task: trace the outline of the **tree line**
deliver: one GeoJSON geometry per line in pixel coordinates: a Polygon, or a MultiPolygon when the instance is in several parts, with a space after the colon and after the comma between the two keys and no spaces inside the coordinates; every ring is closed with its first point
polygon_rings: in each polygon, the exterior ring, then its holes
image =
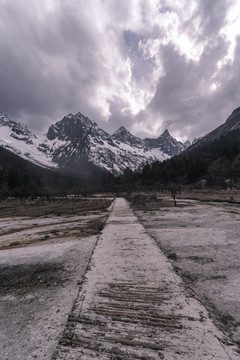
{"type": "Polygon", "coordinates": [[[82,166],[77,169],[69,169],[68,171],[60,170],[55,170],[43,168],[33,164],[13,154],[5,149],[0,147],[0,197],[16,197],[25,198],[29,197],[33,198],[45,196],[66,196],[70,194],[86,196],[85,195],[94,192],[101,192],[106,191],[107,188],[111,188],[110,184],[113,184],[114,176],[106,171],[103,171],[91,164],[87,164],[83,163],[82,166]]]}
{"type": "Polygon", "coordinates": [[[157,161],[150,164],[146,164],[141,171],[135,172],[128,169],[118,178],[119,187],[125,190],[128,188],[134,190],[147,189],[168,188],[182,186],[191,186],[198,188],[204,186],[218,188],[225,188],[230,186],[234,186],[240,189],[240,130],[235,130],[220,138],[212,142],[193,147],[177,156],[171,158],[162,162],[157,161]]]}
{"type": "Polygon", "coordinates": [[[55,171],[37,166],[23,159],[0,147],[0,197],[12,196],[17,197],[59,196],[65,196],[70,194],[81,195],[85,195],[96,192],[116,192],[114,193],[148,190],[174,188],[181,186],[193,186],[196,188],[205,186],[219,188],[234,186],[240,188],[240,131],[236,130],[229,133],[229,134],[210,143],[199,146],[195,146],[179,155],[162,162],[157,161],[151,164],[146,164],[141,170],[133,171],[127,168],[121,175],[115,176],[111,173],[100,169],[92,164],[86,163],[79,164],[78,169],[58,170],[55,171]]]}

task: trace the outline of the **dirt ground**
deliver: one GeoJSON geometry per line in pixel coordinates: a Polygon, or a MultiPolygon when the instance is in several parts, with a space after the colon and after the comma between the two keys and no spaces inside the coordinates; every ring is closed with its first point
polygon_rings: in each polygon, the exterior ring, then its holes
{"type": "Polygon", "coordinates": [[[213,194],[196,192],[193,197],[200,200],[189,200],[190,194],[185,194],[188,199],[184,200],[184,193],[181,198],[177,197],[177,204],[175,208],[173,199],[165,194],[145,195],[142,199],[140,195],[132,196],[131,202],[136,214],[147,231],[156,241],[159,246],[172,262],[177,273],[182,277],[189,292],[202,302],[219,328],[223,330],[236,344],[240,345],[240,318],[239,314],[240,302],[240,282],[239,278],[240,262],[240,245],[239,241],[240,225],[239,221],[240,205],[232,202],[233,197],[237,201],[239,194],[231,194],[231,202],[226,201],[230,196],[218,193],[213,194]]]}
{"type": "Polygon", "coordinates": [[[111,197],[110,199],[104,198],[94,198],[70,197],[68,198],[38,198],[33,200],[27,199],[18,199],[12,198],[0,200],[0,218],[13,217],[11,216],[24,217],[36,217],[45,216],[45,217],[54,215],[58,216],[65,215],[84,215],[89,212],[95,212],[103,210],[107,208],[111,202],[111,197]]]}
{"type": "Polygon", "coordinates": [[[98,234],[102,228],[105,220],[104,210],[108,208],[112,200],[91,198],[87,199],[79,198],[71,198],[69,199],[52,199],[54,200],[39,199],[31,201],[29,200],[22,201],[18,199],[10,199],[0,202],[0,250],[4,250],[12,248],[17,248],[25,246],[31,246],[35,244],[55,242],[58,241],[62,242],[70,238],[79,238],[98,234]]]}
{"type": "Polygon", "coordinates": [[[194,199],[202,201],[206,201],[208,202],[210,201],[219,202],[240,203],[240,191],[238,190],[229,189],[221,190],[216,190],[204,189],[206,190],[202,190],[182,191],[181,193],[177,192],[177,198],[181,199],[194,199]]]}
{"type": "MultiPolygon", "coordinates": [[[[23,201],[12,199],[0,201],[0,360],[50,360],[81,286],[91,256],[98,240],[98,236],[109,214],[107,210],[112,202],[112,198],[72,198],[68,199],[30,200],[23,201]]],[[[159,246],[172,262],[177,273],[184,279],[186,289],[203,303],[217,326],[231,338],[233,343],[239,344],[240,328],[240,282],[239,278],[240,260],[240,249],[239,236],[240,232],[238,194],[197,192],[177,195],[177,207],[174,206],[173,198],[167,194],[132,194],[130,201],[136,214],[148,233],[154,238],[159,246]]]]}
{"type": "Polygon", "coordinates": [[[151,236],[149,236],[134,214],[128,203],[122,198],[117,198],[92,256],[82,289],[78,296],[52,360],[91,360],[95,359],[110,360],[157,360],[161,359],[170,360],[227,360],[239,360],[236,346],[228,344],[226,335],[219,331],[210,319],[205,308],[185,290],[182,280],[175,272],[171,264],[151,236]]]}
{"type": "MultiPolygon", "coordinates": [[[[222,206],[224,202],[229,204],[236,205],[240,204],[240,191],[231,189],[225,190],[212,190],[208,189],[202,190],[183,190],[179,191],[179,188],[176,192],[176,198],[178,206],[184,206],[179,200],[183,199],[196,200],[202,202],[214,202],[218,203],[222,206]]],[[[171,191],[159,192],[155,191],[153,192],[147,192],[145,193],[141,192],[137,193],[133,193],[129,196],[125,196],[128,200],[136,210],[142,210],[144,211],[157,209],[161,207],[175,207],[174,200],[170,192],[171,191]]]]}
{"type": "Polygon", "coordinates": [[[108,209],[113,199],[77,198],[64,199],[25,201],[11,199],[0,202],[0,345],[0,360],[12,360],[51,359],[52,353],[56,346],[82,282],[92,253],[98,239],[98,235],[103,227],[108,215],[108,209]]]}

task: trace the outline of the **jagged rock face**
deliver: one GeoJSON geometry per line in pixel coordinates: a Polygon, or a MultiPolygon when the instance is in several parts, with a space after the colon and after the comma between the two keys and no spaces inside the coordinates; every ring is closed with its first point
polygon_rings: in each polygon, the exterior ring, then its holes
{"type": "Polygon", "coordinates": [[[47,139],[50,140],[44,143],[46,144],[41,144],[41,147],[45,145],[45,149],[49,149],[54,161],[60,166],[64,167],[67,166],[74,166],[80,160],[87,158],[87,154],[90,150],[90,134],[94,132],[94,128],[98,125],[79,113],[75,115],[70,114],[62,119],[62,120],[53,125],[51,125],[47,133],[47,139]]]}
{"type": "Polygon", "coordinates": [[[25,126],[8,119],[4,114],[0,113],[0,126],[2,135],[4,129],[4,135],[0,140],[0,145],[5,147],[17,154],[33,162],[44,166],[76,169],[82,163],[91,163],[99,167],[110,171],[116,174],[120,174],[127,168],[134,170],[146,164],[157,160],[161,161],[179,153],[187,146],[177,141],[166,131],[156,139],[141,139],[133,135],[125,128],[121,127],[112,135],[98,127],[97,123],[91,120],[80,113],[75,115],[70,114],[49,127],[47,134],[44,136],[37,136],[31,133],[25,126]]]}
{"type": "Polygon", "coordinates": [[[163,134],[161,135],[156,139],[147,138],[145,139],[146,143],[149,147],[162,149],[162,151],[172,157],[179,154],[186,149],[190,144],[189,142],[183,143],[177,140],[171,136],[168,130],[165,130],[163,134]]]}
{"type": "Polygon", "coordinates": [[[134,170],[148,161],[162,160],[169,157],[158,149],[151,150],[146,147],[145,141],[132,135],[130,132],[123,127],[119,128],[112,136],[103,130],[95,123],[80,113],[73,115],[69,115],[50,127],[47,136],[47,141],[40,145],[41,151],[50,151],[53,161],[62,167],[73,167],[77,166],[78,162],[83,160],[88,161],[102,168],[118,174],[122,172],[128,167],[134,170]]]}
{"type": "Polygon", "coordinates": [[[121,142],[129,145],[135,147],[142,148],[146,147],[146,145],[145,141],[139,138],[132,135],[125,127],[121,126],[112,136],[113,140],[120,143],[121,142]]]}
{"type": "Polygon", "coordinates": [[[114,148],[115,145],[110,135],[106,132],[98,127],[97,123],[79,113],[75,115],[70,114],[50,127],[47,134],[48,141],[40,145],[43,146],[48,147],[53,158],[53,161],[62,167],[73,167],[77,166],[79,162],[85,161],[89,161],[97,165],[100,165],[100,159],[101,157],[104,165],[99,167],[107,168],[107,166],[115,160],[108,148],[114,148]]]}
{"type": "MultiPolygon", "coordinates": [[[[79,142],[85,139],[90,135],[95,135],[100,132],[101,129],[97,126],[96,122],[92,121],[80,113],[78,113],[75,115],[70,114],[59,121],[55,125],[51,125],[47,133],[47,138],[50,140],[55,140],[55,139],[68,141],[69,140],[75,142],[79,142]]],[[[109,137],[108,133],[104,133],[105,137],[109,137]]]]}
{"type": "Polygon", "coordinates": [[[0,146],[10,151],[19,156],[36,164],[41,166],[53,168],[56,167],[52,160],[46,151],[44,154],[39,148],[39,144],[42,140],[41,137],[37,137],[36,135],[29,131],[25,125],[21,124],[9,119],[7,116],[0,111],[0,146]]]}
{"type": "Polygon", "coordinates": [[[10,132],[10,136],[15,139],[18,140],[26,142],[30,144],[33,144],[33,139],[35,139],[37,137],[29,131],[26,126],[20,123],[15,122],[9,119],[5,114],[0,111],[0,126],[3,127],[9,128],[10,132]]]}

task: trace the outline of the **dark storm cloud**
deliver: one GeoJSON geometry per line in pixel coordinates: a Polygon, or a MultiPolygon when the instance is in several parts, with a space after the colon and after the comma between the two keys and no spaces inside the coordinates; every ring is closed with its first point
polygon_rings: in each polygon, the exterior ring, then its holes
{"type": "MultiPolygon", "coordinates": [[[[213,116],[210,121],[209,115],[212,111],[212,107],[219,95],[218,93],[211,93],[209,87],[210,87],[209,80],[217,69],[217,64],[226,51],[226,45],[223,39],[220,37],[214,40],[214,44],[210,43],[205,48],[199,62],[186,59],[185,55],[180,55],[173,45],[169,45],[162,47],[161,57],[162,57],[165,74],[159,81],[156,92],[149,106],[149,107],[155,114],[160,113],[165,120],[162,127],[175,131],[181,128],[181,137],[187,132],[192,138],[197,133],[201,134],[205,131],[212,129],[219,124],[213,116]],[[188,129],[191,125],[191,130],[188,129]]],[[[226,99],[221,103],[221,107],[226,106],[226,99]]]]}
{"type": "Polygon", "coordinates": [[[99,82],[103,81],[106,70],[99,59],[98,39],[90,26],[86,25],[87,15],[81,19],[76,16],[75,7],[63,5],[59,12],[46,14],[43,18],[39,18],[39,9],[34,6],[29,5],[29,10],[18,2],[11,2],[1,3],[1,16],[3,30],[0,34],[0,44],[1,48],[0,57],[0,93],[1,109],[15,119],[29,119],[33,128],[41,129],[43,126],[42,121],[56,121],[58,116],[64,115],[68,112],[75,112],[79,111],[86,112],[90,116],[102,117],[97,105],[90,103],[99,82]]]}
{"type": "Polygon", "coordinates": [[[150,111],[152,115],[152,122],[160,121],[162,130],[168,128],[182,137],[187,136],[191,138],[205,134],[224,122],[226,118],[239,103],[240,88],[237,80],[240,72],[237,59],[239,58],[239,47],[236,48],[235,55],[235,60],[232,64],[224,65],[219,70],[219,62],[226,56],[229,44],[227,39],[218,34],[224,23],[227,9],[229,2],[221,1],[201,1],[192,19],[197,15],[201,17],[200,27],[201,31],[197,34],[199,43],[204,38],[206,44],[199,61],[194,61],[181,54],[176,45],[172,43],[161,47],[161,55],[164,71],[164,75],[159,79],[155,94],[145,114],[150,111]],[[217,89],[210,88],[216,83],[217,89]]]}
{"type": "Polygon", "coordinates": [[[118,128],[122,126],[126,127],[130,132],[131,130],[132,123],[136,120],[135,119],[132,114],[128,111],[122,112],[122,108],[123,110],[127,105],[127,103],[123,101],[116,96],[115,98],[111,99],[109,99],[110,108],[109,108],[111,115],[108,121],[108,125],[107,129],[110,134],[114,133],[118,128]]]}
{"type": "Polygon", "coordinates": [[[108,131],[112,132],[122,125],[141,136],[157,136],[168,127],[170,131],[182,137],[193,137],[201,135],[222,123],[232,110],[239,105],[239,72],[238,59],[240,54],[239,45],[236,47],[233,61],[224,63],[229,47],[229,39],[222,31],[227,22],[227,14],[235,0],[215,0],[177,1],[163,0],[158,3],[154,0],[119,1],[111,0],[89,0],[88,2],[71,0],[46,0],[38,1],[0,0],[0,108],[14,120],[26,122],[32,130],[45,130],[47,126],[69,113],[81,112],[91,118],[108,131]],[[196,44],[203,48],[198,58],[188,54],[196,44]],[[179,41],[184,33],[187,37],[184,44],[179,41]]]}
{"type": "Polygon", "coordinates": [[[233,1],[231,0],[203,0],[199,1],[193,17],[191,20],[192,21],[195,17],[200,19],[200,28],[202,32],[202,37],[209,37],[213,35],[215,36],[222,27],[229,7],[233,1]]]}
{"type": "Polygon", "coordinates": [[[232,63],[228,64],[221,69],[219,76],[219,81],[221,85],[214,98],[212,103],[216,110],[220,108],[220,114],[224,114],[228,116],[232,110],[240,105],[240,87],[239,83],[240,73],[239,61],[240,55],[240,37],[238,37],[235,50],[234,59],[232,63]]]}
{"type": "Polygon", "coordinates": [[[36,29],[33,25],[33,21],[36,21],[34,14],[34,8],[32,13],[24,12],[20,5],[10,6],[11,2],[7,2],[1,5],[1,13],[2,27],[5,27],[5,31],[1,31],[0,36],[1,47],[0,58],[0,84],[0,93],[1,105],[4,111],[15,117],[23,110],[28,108],[28,112],[38,115],[44,107],[46,112],[54,113],[54,107],[55,103],[54,98],[55,89],[60,87],[60,80],[51,73],[48,74],[44,73],[44,60],[42,54],[41,48],[36,40],[37,34],[35,33],[36,29]]]}
{"type": "Polygon", "coordinates": [[[123,32],[124,41],[125,49],[127,56],[131,59],[132,65],[131,69],[132,71],[132,76],[137,84],[143,83],[151,81],[152,72],[154,65],[154,60],[150,58],[145,58],[141,49],[139,46],[140,42],[146,42],[147,37],[140,34],[135,33],[129,30],[123,32]]]}

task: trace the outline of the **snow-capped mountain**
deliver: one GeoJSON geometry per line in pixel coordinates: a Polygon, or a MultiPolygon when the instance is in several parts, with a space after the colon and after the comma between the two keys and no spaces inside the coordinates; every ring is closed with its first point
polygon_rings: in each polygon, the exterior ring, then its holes
{"type": "Polygon", "coordinates": [[[188,140],[184,143],[181,142],[176,140],[176,139],[171,136],[168,130],[165,130],[163,134],[160,135],[157,139],[147,138],[145,140],[149,147],[154,148],[159,148],[165,153],[172,157],[179,154],[190,146],[190,142],[188,140]]]}
{"type": "Polygon", "coordinates": [[[145,148],[146,146],[146,145],[145,141],[139,138],[132,135],[125,127],[121,126],[112,136],[112,139],[116,141],[118,144],[123,143],[124,143],[133,147],[140,148],[145,148]]]}
{"type": "Polygon", "coordinates": [[[0,146],[1,146],[17,155],[38,165],[53,168],[58,166],[52,162],[52,157],[48,154],[44,153],[38,149],[39,144],[44,141],[44,136],[37,136],[30,132],[25,125],[16,122],[11,120],[4,114],[0,110],[0,146]]]}
{"type": "Polygon", "coordinates": [[[75,115],[70,114],[49,127],[47,134],[43,136],[39,136],[30,132],[25,125],[9,120],[7,116],[0,112],[0,145],[5,148],[26,159],[41,166],[57,168],[77,168],[83,161],[92,163],[100,168],[108,170],[116,174],[120,174],[128,167],[133,170],[138,168],[148,162],[152,162],[157,160],[161,161],[183,150],[185,145],[175,140],[166,130],[158,139],[141,139],[132,135],[126,128],[121,127],[112,135],[98,127],[97,123],[84,116],[80,112],[75,115]]]}
{"type": "Polygon", "coordinates": [[[97,123],[91,120],[80,113],[74,115],[70,114],[50,127],[47,134],[47,139],[38,147],[47,154],[51,154],[53,161],[60,167],[76,167],[82,160],[86,160],[100,167],[111,171],[117,174],[123,172],[125,168],[136,169],[148,161],[151,162],[168,158],[168,155],[164,154],[160,149],[151,149],[147,148],[144,141],[131,135],[126,129],[122,127],[111,136],[105,131],[98,127],[97,123]]]}

